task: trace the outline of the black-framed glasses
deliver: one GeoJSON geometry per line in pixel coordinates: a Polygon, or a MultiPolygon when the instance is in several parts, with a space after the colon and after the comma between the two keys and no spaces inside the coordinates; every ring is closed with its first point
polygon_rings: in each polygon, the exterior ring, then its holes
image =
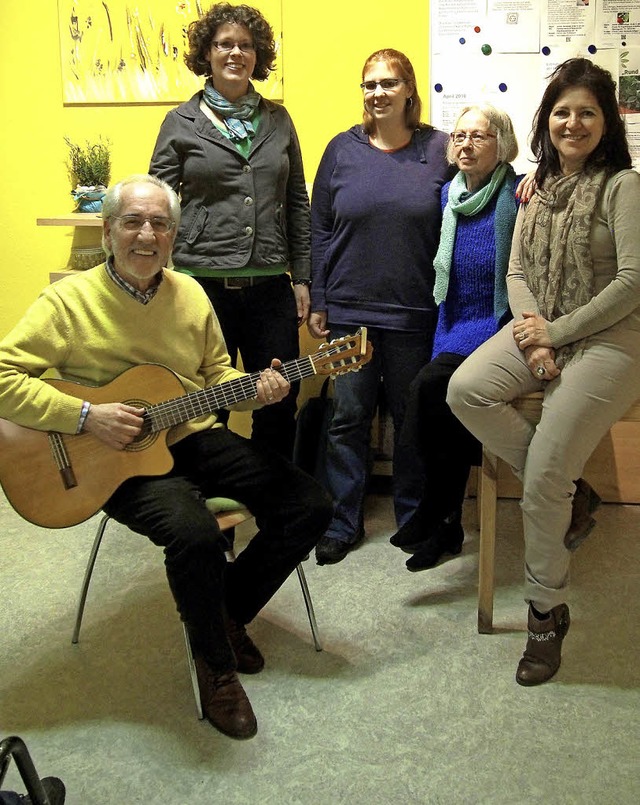
{"type": "Polygon", "coordinates": [[[253,42],[236,42],[229,40],[224,40],[220,41],[211,41],[212,46],[216,47],[219,51],[227,53],[231,52],[234,48],[238,47],[241,52],[246,53],[252,53],[255,49],[253,42]]]}
{"type": "Polygon", "coordinates": [[[486,132],[482,132],[477,130],[469,132],[461,131],[455,131],[450,134],[450,138],[455,146],[463,146],[468,138],[474,146],[482,146],[490,139],[495,139],[496,135],[486,132]]]}
{"type": "Polygon", "coordinates": [[[110,218],[119,220],[124,230],[131,232],[137,232],[142,230],[146,222],[148,222],[156,234],[168,234],[175,226],[175,221],[169,218],[160,216],[150,217],[145,217],[132,214],[120,216],[110,216],[110,218]]]}
{"type": "Polygon", "coordinates": [[[387,78],[379,81],[365,81],[360,84],[360,88],[364,90],[367,93],[374,93],[379,85],[383,91],[389,91],[397,89],[399,85],[406,80],[399,78],[387,78]]]}

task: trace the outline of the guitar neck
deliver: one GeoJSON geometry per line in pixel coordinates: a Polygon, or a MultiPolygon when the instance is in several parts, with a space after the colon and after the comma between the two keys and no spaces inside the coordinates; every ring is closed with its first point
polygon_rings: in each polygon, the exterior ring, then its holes
{"type": "MultiPolygon", "coordinates": [[[[151,406],[147,410],[146,415],[151,432],[157,432],[212,412],[257,396],[257,383],[260,377],[260,372],[254,372],[238,378],[151,406]]],[[[277,371],[289,382],[293,383],[316,373],[313,361],[309,356],[284,363],[277,371]]]]}

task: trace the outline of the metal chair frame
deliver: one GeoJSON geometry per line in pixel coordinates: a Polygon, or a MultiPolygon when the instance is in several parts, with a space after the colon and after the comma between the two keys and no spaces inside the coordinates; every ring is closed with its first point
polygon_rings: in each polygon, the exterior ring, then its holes
{"type": "MultiPolygon", "coordinates": [[[[98,553],[107,525],[112,518],[105,513],[100,520],[90,553],[81,588],[72,637],[72,644],[78,643],[89,588],[98,553]]],[[[307,614],[316,651],[322,651],[322,647],[313,604],[303,567],[301,563],[296,566],[297,574],[305,604],[307,614]]],[[[186,626],[182,623],[187,659],[193,690],[198,718],[202,719],[203,715],[194,660],[186,626]]],[[[246,508],[216,513],[216,518],[222,531],[229,529],[251,518],[251,514],[246,508]]],[[[226,552],[229,559],[235,559],[232,548],[226,552]]]]}

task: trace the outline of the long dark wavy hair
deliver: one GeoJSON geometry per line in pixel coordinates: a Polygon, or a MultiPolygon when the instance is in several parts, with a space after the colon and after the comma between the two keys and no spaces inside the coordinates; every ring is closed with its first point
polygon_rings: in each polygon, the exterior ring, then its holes
{"type": "Polygon", "coordinates": [[[189,51],[184,58],[187,67],[196,75],[211,76],[211,67],[207,57],[218,28],[225,23],[244,26],[251,34],[256,54],[256,64],[251,77],[256,80],[266,80],[273,69],[277,53],[272,28],[259,10],[247,5],[232,5],[228,3],[217,3],[199,19],[191,22],[188,28],[189,51]]]}
{"type": "MultiPolygon", "coordinates": [[[[399,77],[403,79],[414,88],[413,95],[407,101],[405,109],[405,121],[408,129],[413,130],[417,128],[433,128],[428,125],[420,122],[422,107],[422,103],[418,93],[417,84],[414,69],[408,57],[403,53],[394,49],[386,48],[375,51],[367,58],[362,69],[362,81],[371,65],[378,62],[385,62],[397,71],[399,77]]],[[[363,129],[368,134],[372,134],[375,128],[373,119],[365,106],[363,114],[363,129]]]]}
{"type": "Polygon", "coordinates": [[[550,76],[550,80],[533,120],[531,148],[537,160],[536,181],[540,187],[547,176],[561,174],[559,155],[551,140],[549,130],[549,116],[558,99],[564,92],[579,87],[589,90],[596,99],[603,113],[605,128],[601,141],[587,159],[583,168],[588,171],[604,169],[610,174],[632,166],[624,123],[619,111],[615,84],[609,72],[584,58],[571,58],[559,65],[550,76]]]}

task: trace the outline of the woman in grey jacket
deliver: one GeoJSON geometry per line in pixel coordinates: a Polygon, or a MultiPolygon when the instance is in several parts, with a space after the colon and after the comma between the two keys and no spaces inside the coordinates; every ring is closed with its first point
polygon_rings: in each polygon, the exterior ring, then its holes
{"type": "MultiPolygon", "coordinates": [[[[150,172],[168,182],[181,197],[182,216],[173,253],[174,269],[196,277],[210,298],[219,319],[233,361],[240,352],[246,372],[261,370],[276,354],[283,362],[299,356],[298,326],[307,320],[309,309],[310,245],[309,205],[299,144],[292,121],[285,109],[259,96],[249,79],[265,80],[273,68],[276,54],[272,29],[259,11],[250,7],[218,3],[188,28],[190,50],[184,59],[194,74],[206,76],[204,89],[167,114],[161,127],[150,164],[150,172]]],[[[252,439],[291,457],[294,436],[297,385],[282,402],[253,413],[252,439]]]]}

